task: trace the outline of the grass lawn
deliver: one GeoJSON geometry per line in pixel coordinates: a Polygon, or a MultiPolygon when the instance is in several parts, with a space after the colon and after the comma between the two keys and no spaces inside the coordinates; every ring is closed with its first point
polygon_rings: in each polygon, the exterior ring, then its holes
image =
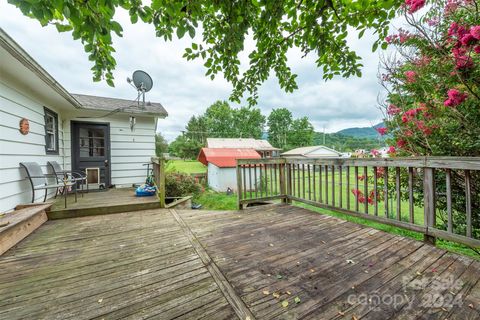
{"type": "Polygon", "coordinates": [[[198,161],[194,160],[169,160],[167,163],[166,168],[167,172],[179,172],[188,174],[199,173],[206,173],[207,171],[207,167],[198,161]]]}
{"type": "Polygon", "coordinates": [[[216,192],[207,190],[203,193],[197,196],[195,196],[194,201],[196,203],[202,204],[202,209],[209,210],[237,210],[237,194],[227,195],[224,193],[216,192]]]}

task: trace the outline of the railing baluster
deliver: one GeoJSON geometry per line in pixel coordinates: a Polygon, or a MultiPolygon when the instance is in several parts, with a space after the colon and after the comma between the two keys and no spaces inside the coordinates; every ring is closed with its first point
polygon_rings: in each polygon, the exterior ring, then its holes
{"type": "Polygon", "coordinates": [[[350,199],[351,195],[350,184],[350,167],[351,166],[347,165],[346,170],[346,196],[347,206],[347,210],[350,210],[350,199]]]}
{"type": "Polygon", "coordinates": [[[451,183],[451,171],[450,169],[446,169],[446,192],[447,212],[448,217],[447,228],[448,232],[453,233],[452,204],[451,183]]]}
{"type": "Polygon", "coordinates": [[[378,167],[373,167],[373,183],[374,181],[373,191],[374,211],[374,215],[377,216],[378,216],[378,201],[377,197],[378,187],[377,168],[378,167]]]}
{"type": "Polygon", "coordinates": [[[302,191],[303,199],[306,199],[306,190],[305,173],[305,166],[306,165],[302,164],[302,191]]]}
{"type": "Polygon", "coordinates": [[[471,181],[470,170],[465,170],[465,189],[466,211],[466,222],[467,226],[466,232],[466,236],[470,238],[472,237],[472,223],[471,192],[471,181]]]}
{"type": "Polygon", "coordinates": [[[315,203],[317,198],[316,195],[316,166],[317,165],[313,164],[313,196],[315,203]]]}
{"type": "Polygon", "coordinates": [[[319,165],[319,202],[322,203],[323,203],[323,193],[322,176],[323,166],[321,165],[319,165]]]}
{"type": "Polygon", "coordinates": [[[301,177],[300,164],[297,164],[297,181],[298,179],[297,185],[297,189],[298,197],[300,198],[302,193],[301,188],[301,177]]]}
{"type": "Polygon", "coordinates": [[[252,191],[253,193],[252,184],[252,175],[251,170],[252,166],[250,163],[248,167],[249,169],[249,198],[251,199],[253,198],[252,191]]]}
{"type": "Polygon", "coordinates": [[[335,182],[335,165],[333,165],[331,166],[332,176],[331,182],[332,184],[332,206],[335,206],[335,193],[336,189],[335,182]]]}
{"type": "Polygon", "coordinates": [[[397,220],[401,221],[401,198],[400,171],[400,167],[396,167],[396,210],[397,220]]]}
{"type": "Polygon", "coordinates": [[[364,168],[364,195],[365,199],[364,206],[364,211],[367,215],[368,213],[368,204],[369,204],[368,200],[369,196],[368,191],[368,168],[366,165],[364,168]]]}
{"type": "Polygon", "coordinates": [[[311,177],[310,168],[310,164],[307,165],[308,173],[308,199],[311,200],[311,177]]]}
{"type": "Polygon", "coordinates": [[[339,165],[339,207],[342,208],[343,208],[343,183],[343,179],[342,175],[343,175],[342,165],[339,165]]]}
{"type": "Polygon", "coordinates": [[[295,173],[296,165],[294,164],[291,165],[292,169],[292,195],[295,196],[296,196],[296,171],[295,173]]]}
{"type": "Polygon", "coordinates": [[[269,169],[270,181],[270,195],[272,196],[276,195],[276,190],[274,190],[273,185],[273,164],[270,164],[269,168],[270,170],[269,169]]]}
{"type": "Polygon", "coordinates": [[[355,211],[358,212],[359,210],[359,195],[360,191],[359,189],[358,172],[358,168],[356,165],[354,168],[355,190],[356,193],[355,198],[355,211]]]}
{"type": "Polygon", "coordinates": [[[409,211],[410,223],[414,224],[413,223],[415,222],[414,211],[414,197],[413,182],[414,184],[413,178],[414,180],[413,172],[414,168],[410,167],[408,169],[408,179],[409,199],[409,211]]]}
{"type": "Polygon", "coordinates": [[[389,215],[388,196],[388,167],[384,167],[384,199],[385,217],[387,217],[388,219],[389,215]]]}
{"type": "Polygon", "coordinates": [[[254,182],[255,194],[255,198],[258,198],[258,188],[257,171],[257,164],[255,164],[254,167],[254,182]]]}
{"type": "Polygon", "coordinates": [[[263,169],[262,171],[263,165],[261,164],[258,165],[259,169],[259,185],[258,189],[259,189],[260,198],[264,197],[263,196],[263,184],[264,186],[263,179],[263,169]]]}
{"type": "Polygon", "coordinates": [[[328,190],[328,165],[325,165],[325,203],[328,204],[329,204],[329,200],[328,195],[329,191],[328,190]]]}

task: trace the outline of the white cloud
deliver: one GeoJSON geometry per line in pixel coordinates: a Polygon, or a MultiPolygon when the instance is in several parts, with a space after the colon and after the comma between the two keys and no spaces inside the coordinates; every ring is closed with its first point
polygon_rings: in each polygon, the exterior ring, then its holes
{"type": "MultiPolygon", "coordinates": [[[[136,98],[136,93],[124,80],[136,69],[146,70],[153,78],[154,86],[147,96],[148,100],[162,103],[169,113],[169,117],[159,123],[159,128],[170,141],[179,134],[190,117],[195,114],[201,114],[214,100],[227,100],[231,90],[230,84],[220,77],[212,81],[204,75],[205,71],[201,61],[186,61],[182,56],[184,48],[192,42],[189,38],[168,42],[156,37],[152,26],[141,24],[131,25],[125,12],[119,11],[118,18],[124,28],[124,38],[115,38],[117,69],[114,71],[116,88],[112,88],[102,82],[98,83],[93,82],[90,69],[91,65],[79,41],[74,41],[69,33],[59,34],[53,26],[42,28],[37,21],[23,16],[20,11],[13,6],[4,2],[0,4],[0,26],[70,92],[132,99],[136,98]]],[[[260,88],[259,106],[265,115],[274,107],[288,107],[296,117],[308,116],[318,131],[322,130],[324,125],[329,133],[352,126],[369,126],[378,122],[381,118],[381,113],[376,109],[377,95],[383,91],[377,82],[378,53],[371,54],[372,35],[367,35],[360,41],[354,35],[350,37],[352,46],[364,60],[363,78],[339,79],[323,82],[321,69],[316,68],[314,55],[302,59],[298,49],[294,49],[289,52],[289,64],[298,75],[299,89],[291,94],[284,93],[279,87],[276,79],[272,77],[260,88]]],[[[250,38],[246,44],[246,49],[241,60],[245,62],[245,57],[255,44],[250,38]]]]}

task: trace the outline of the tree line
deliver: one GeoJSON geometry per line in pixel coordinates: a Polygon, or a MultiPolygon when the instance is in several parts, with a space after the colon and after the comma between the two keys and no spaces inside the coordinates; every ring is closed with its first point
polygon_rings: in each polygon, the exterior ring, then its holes
{"type": "MultiPolygon", "coordinates": [[[[249,107],[232,108],[227,101],[216,101],[202,114],[190,118],[183,131],[168,147],[168,153],[186,159],[195,159],[200,149],[205,146],[207,138],[249,138],[260,139],[265,138],[275,147],[286,150],[298,147],[312,145],[315,133],[313,126],[306,117],[295,119],[290,111],[285,108],[273,109],[268,117],[262,114],[259,108],[249,107]]],[[[165,153],[164,139],[157,137],[157,154],[162,147],[165,153]]]]}

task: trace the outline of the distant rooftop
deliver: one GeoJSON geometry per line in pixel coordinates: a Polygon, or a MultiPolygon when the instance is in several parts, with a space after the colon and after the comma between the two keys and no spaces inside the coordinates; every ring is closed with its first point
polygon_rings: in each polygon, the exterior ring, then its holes
{"type": "Polygon", "coordinates": [[[80,94],[71,94],[78,101],[79,101],[83,108],[87,109],[96,110],[113,111],[118,110],[118,112],[127,113],[146,114],[164,117],[168,116],[168,113],[160,103],[155,103],[147,102],[144,109],[141,103],[139,107],[136,101],[123,99],[104,97],[80,94]]]}
{"type": "Polygon", "coordinates": [[[312,146],[296,148],[288,151],[281,154],[281,156],[290,156],[290,157],[294,156],[311,158],[318,157],[340,157],[344,155],[342,153],[328,147],[319,145],[321,146],[312,146]]]}
{"type": "Polygon", "coordinates": [[[261,140],[250,138],[207,138],[207,148],[239,148],[243,149],[248,148],[254,149],[258,151],[271,151],[280,150],[280,149],[273,147],[269,142],[265,140],[261,140]]]}

